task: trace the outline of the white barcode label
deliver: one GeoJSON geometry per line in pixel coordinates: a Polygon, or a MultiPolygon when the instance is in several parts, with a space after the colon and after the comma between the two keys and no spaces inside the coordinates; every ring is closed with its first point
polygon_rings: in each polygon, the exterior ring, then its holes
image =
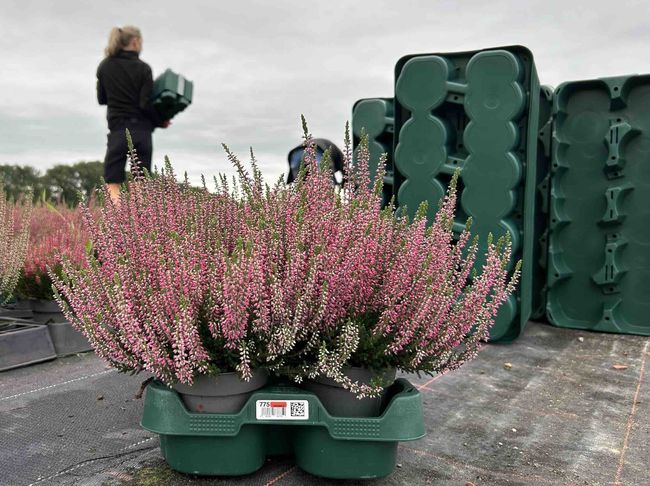
{"type": "Polygon", "coordinates": [[[309,406],[308,401],[304,400],[260,400],[256,401],[256,420],[309,420],[309,406]]]}

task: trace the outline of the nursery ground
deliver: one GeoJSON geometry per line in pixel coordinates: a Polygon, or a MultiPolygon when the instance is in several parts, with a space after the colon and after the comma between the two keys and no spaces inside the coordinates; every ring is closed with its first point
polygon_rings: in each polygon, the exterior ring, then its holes
{"type": "MultiPolygon", "coordinates": [[[[452,373],[434,378],[409,376],[421,389],[428,435],[421,440],[400,445],[397,468],[390,477],[367,484],[382,485],[563,485],[650,484],[650,389],[648,357],[650,353],[650,338],[564,330],[530,322],[523,336],[513,343],[486,346],[477,360],[452,373]]],[[[163,463],[158,447],[158,439],[138,426],[144,401],[134,398],[144,377],[117,374],[91,353],[0,373],[0,484],[10,486],[45,485],[257,485],[293,485],[358,484],[352,481],[336,483],[311,477],[294,467],[290,458],[273,458],[255,475],[235,479],[219,478],[201,479],[174,473],[163,463]]]]}

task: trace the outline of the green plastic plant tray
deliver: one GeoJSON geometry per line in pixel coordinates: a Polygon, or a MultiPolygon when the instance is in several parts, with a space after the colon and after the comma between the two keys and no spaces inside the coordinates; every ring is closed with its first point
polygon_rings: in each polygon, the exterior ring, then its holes
{"type": "Polygon", "coordinates": [[[650,223],[650,75],[629,75],[624,76],[563,83],[556,89],[554,105],[555,122],[553,140],[553,161],[551,181],[547,314],[549,321],[556,326],[610,332],[650,335],[650,223]]]}
{"type": "Polygon", "coordinates": [[[176,73],[167,68],[154,82],[152,96],[153,104],[161,116],[167,120],[172,118],[180,112],[186,109],[192,103],[193,89],[193,82],[188,80],[183,76],[176,73]]]}
{"type": "Polygon", "coordinates": [[[535,237],[536,171],[538,135],[540,87],[532,54],[523,46],[510,46],[462,53],[408,55],[398,60],[395,70],[395,191],[398,206],[406,206],[408,214],[413,215],[422,201],[428,201],[429,218],[433,220],[440,199],[444,196],[449,180],[456,169],[461,168],[457,229],[461,230],[466,219],[471,216],[473,220],[472,232],[480,236],[483,252],[490,232],[497,238],[509,233],[513,245],[512,264],[522,258],[523,266],[519,291],[503,304],[491,333],[491,341],[509,341],[520,334],[531,314],[533,259],[535,237]]]}
{"type": "Polygon", "coordinates": [[[314,394],[291,386],[271,386],[254,393],[238,414],[207,414],[188,412],[176,391],[158,383],[151,383],[147,389],[142,425],[147,430],[159,434],[162,454],[170,467],[183,473],[218,476],[238,476],[252,473],[263,465],[267,456],[292,454],[298,467],[315,476],[342,479],[377,478],[390,474],[395,467],[398,442],[417,440],[425,435],[420,393],[405,379],[398,379],[389,389],[391,399],[380,417],[361,418],[331,417],[314,394]]]}
{"type": "Polygon", "coordinates": [[[553,108],[553,88],[549,86],[542,86],[540,90],[539,115],[539,128],[536,169],[535,220],[533,258],[532,299],[531,319],[545,319],[546,313],[546,288],[549,204],[550,184],[551,148],[553,118],[552,114],[553,108]]]}
{"type": "Polygon", "coordinates": [[[359,100],[353,106],[352,120],[353,142],[355,160],[362,132],[365,130],[369,140],[369,169],[371,180],[375,177],[382,154],[386,154],[385,172],[382,204],[386,207],[393,195],[394,178],[393,159],[394,113],[394,98],[369,98],[359,100]]]}

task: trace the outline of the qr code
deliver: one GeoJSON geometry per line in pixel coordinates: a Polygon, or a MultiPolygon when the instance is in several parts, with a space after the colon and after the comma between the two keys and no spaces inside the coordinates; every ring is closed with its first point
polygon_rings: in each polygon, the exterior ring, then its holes
{"type": "Polygon", "coordinates": [[[291,417],[304,417],[305,415],[305,404],[301,402],[291,402],[290,413],[291,417]]]}

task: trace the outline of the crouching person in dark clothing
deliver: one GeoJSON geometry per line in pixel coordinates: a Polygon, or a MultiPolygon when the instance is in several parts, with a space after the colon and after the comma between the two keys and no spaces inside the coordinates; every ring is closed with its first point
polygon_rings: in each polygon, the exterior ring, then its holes
{"type": "Polygon", "coordinates": [[[120,186],[125,180],[125,171],[128,150],[125,130],[129,128],[138,157],[141,169],[151,170],[152,148],[152,132],[156,127],[167,128],[170,124],[169,120],[162,120],[152,105],[151,96],[153,85],[152,71],[149,65],[139,59],[143,42],[139,28],[126,26],[122,28],[114,27],[110,32],[108,45],[104,52],[106,56],[97,69],[97,97],[100,105],[107,105],[107,116],[109,132],[104,167],[104,175],[112,201],[118,203],[120,186]]]}

